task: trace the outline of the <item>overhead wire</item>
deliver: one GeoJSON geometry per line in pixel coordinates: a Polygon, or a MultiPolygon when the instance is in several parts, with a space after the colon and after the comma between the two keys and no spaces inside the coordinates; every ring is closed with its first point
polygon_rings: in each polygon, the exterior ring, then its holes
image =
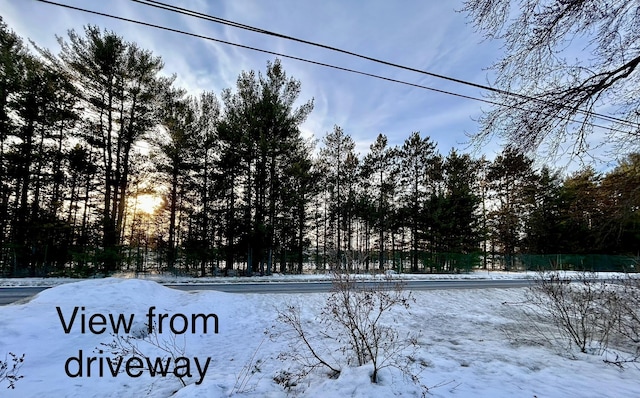
{"type": "Polygon", "coordinates": [[[431,87],[374,74],[357,70],[303,58],[273,51],[258,48],[198,34],[177,29],[119,16],[82,8],[49,0],[35,0],[40,2],[101,16],[150,27],[199,38],[245,49],[294,60],[343,71],[375,78],[391,82],[410,86],[459,97],[483,102],[494,105],[500,105],[499,103],[485,99],[439,89],[431,87]]]}
{"type": "MultiPolygon", "coordinates": [[[[505,104],[483,98],[480,98],[410,82],[339,66],[268,50],[232,42],[203,35],[129,18],[114,15],[48,0],[34,0],[39,2],[74,10],[119,20],[126,22],[176,33],[211,41],[236,47],[289,59],[329,68],[400,84],[458,97],[490,104],[496,106],[527,111],[527,109],[513,105],[505,104]]],[[[610,126],[604,126],[589,122],[585,124],[595,127],[617,132],[626,133],[626,131],[617,129],[610,126]]],[[[565,118],[567,121],[578,123],[585,123],[585,121],[565,118]]],[[[556,115],[548,113],[543,113],[544,116],[557,117],[556,115]]]]}
{"type": "MultiPolygon", "coordinates": [[[[252,26],[172,5],[155,0],[130,0],[136,3],[209,21],[233,27],[280,38],[344,54],[380,64],[413,72],[449,81],[459,84],[465,85],[491,92],[535,102],[555,105],[564,108],[569,108],[568,106],[551,102],[547,100],[505,90],[473,82],[427,71],[387,61],[320,43],[294,37],[252,26]]],[[[634,128],[640,128],[640,124],[612,116],[592,111],[577,109],[578,113],[616,123],[624,124],[634,128]]]]}

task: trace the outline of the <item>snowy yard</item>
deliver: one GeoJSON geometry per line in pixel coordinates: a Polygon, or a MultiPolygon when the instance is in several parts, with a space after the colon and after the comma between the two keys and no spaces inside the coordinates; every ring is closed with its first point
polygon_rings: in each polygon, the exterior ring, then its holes
{"type": "MultiPolygon", "coordinates": [[[[289,350],[289,341],[276,333],[282,326],[276,320],[276,308],[292,303],[301,306],[305,326],[311,327],[328,294],[233,294],[210,291],[187,293],[164,287],[153,281],[117,278],[109,278],[62,284],[41,293],[30,302],[0,307],[0,360],[9,352],[26,355],[20,373],[25,377],[17,381],[14,390],[6,389],[6,382],[0,384],[1,397],[219,397],[236,396],[259,397],[367,397],[420,396],[422,390],[398,370],[389,367],[382,371],[380,384],[372,384],[369,379],[370,366],[344,368],[336,379],[329,378],[321,371],[313,372],[289,391],[275,382],[273,377],[295,367],[296,363],[280,361],[278,355],[289,350]],[[113,341],[112,330],[114,326],[125,336],[146,336],[148,318],[163,325],[163,332],[156,335],[159,341],[184,352],[168,363],[167,376],[151,375],[142,360],[112,362],[105,345],[113,341]],[[173,374],[174,369],[180,375],[185,374],[186,388],[173,374]]],[[[414,356],[415,362],[424,364],[419,382],[429,387],[428,397],[640,397],[640,371],[631,365],[625,371],[603,363],[604,356],[574,353],[574,360],[547,346],[513,343],[504,332],[517,333],[526,324],[519,321],[519,303],[524,299],[525,288],[413,292],[415,302],[408,313],[395,310],[386,321],[392,323],[402,336],[413,333],[418,335],[418,349],[414,356]]],[[[137,340],[138,348],[152,360],[162,357],[162,351],[137,340]]],[[[337,349],[326,341],[329,349],[337,349]]]]}

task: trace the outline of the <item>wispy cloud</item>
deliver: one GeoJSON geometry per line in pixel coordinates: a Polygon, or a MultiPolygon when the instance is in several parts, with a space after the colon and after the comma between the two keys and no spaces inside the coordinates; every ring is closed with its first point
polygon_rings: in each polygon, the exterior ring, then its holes
{"type": "MultiPolygon", "coordinates": [[[[408,66],[483,83],[486,73],[482,68],[491,64],[498,54],[494,44],[483,43],[466,23],[464,15],[454,12],[461,2],[427,2],[419,0],[396,2],[373,0],[365,3],[334,0],[308,3],[291,0],[268,2],[253,0],[214,2],[202,0],[182,0],[172,4],[304,39],[318,42],[408,66]]],[[[286,73],[302,81],[301,102],[314,97],[315,109],[301,128],[305,134],[320,138],[337,124],[354,137],[361,152],[365,152],[378,133],[388,134],[391,144],[400,144],[413,131],[420,131],[440,142],[443,152],[454,146],[464,149],[465,132],[475,130],[473,118],[479,115],[481,104],[428,91],[283,58],[286,73]]],[[[176,84],[195,94],[207,89],[219,94],[223,88],[234,88],[238,76],[242,70],[264,71],[272,56],[227,45],[72,11],[34,1],[0,0],[0,7],[7,23],[21,35],[57,52],[54,34],[65,35],[68,28],[79,30],[86,24],[96,24],[116,32],[161,56],[165,63],[165,73],[177,75],[176,84]]],[[[478,94],[478,91],[415,73],[407,72],[329,51],[171,13],[123,0],[104,2],[88,2],[80,0],[59,0],[62,2],[243,44],[451,91],[478,94]]]]}

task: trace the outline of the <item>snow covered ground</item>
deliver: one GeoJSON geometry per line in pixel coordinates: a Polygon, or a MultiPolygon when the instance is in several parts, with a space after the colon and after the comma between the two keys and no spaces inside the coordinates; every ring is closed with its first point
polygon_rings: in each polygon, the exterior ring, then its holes
{"type": "MultiPolygon", "coordinates": [[[[0,397],[286,397],[363,397],[420,396],[421,388],[392,367],[383,370],[378,385],[369,381],[371,366],[345,368],[336,379],[329,378],[321,371],[313,373],[292,389],[286,390],[274,381],[274,377],[297,365],[277,358],[289,349],[290,340],[276,333],[283,326],[276,321],[276,309],[291,304],[300,305],[305,326],[312,329],[328,294],[235,294],[210,291],[184,292],[164,287],[154,281],[122,278],[108,278],[61,284],[42,292],[29,302],[0,307],[0,361],[7,352],[26,355],[20,373],[25,377],[17,381],[15,390],[6,389],[6,381],[0,383],[0,397]],[[150,313],[154,322],[163,323],[164,331],[156,335],[160,344],[183,350],[182,357],[168,363],[168,376],[152,375],[139,360],[112,362],[105,345],[114,341],[110,332],[115,325],[124,336],[148,337],[147,322],[150,313]],[[189,372],[186,388],[171,374],[174,370],[181,375],[189,372]]],[[[416,300],[408,313],[399,310],[385,321],[395,326],[401,336],[411,333],[418,335],[418,349],[414,356],[416,363],[424,364],[419,382],[429,387],[429,397],[640,397],[639,369],[632,367],[622,370],[602,362],[605,357],[573,352],[573,359],[549,347],[513,342],[504,332],[526,334],[517,303],[523,301],[525,289],[485,289],[480,290],[422,291],[413,293],[416,300]]],[[[162,350],[134,339],[140,350],[152,360],[162,357],[162,350]]],[[[338,348],[327,341],[329,351],[338,348]]]]}

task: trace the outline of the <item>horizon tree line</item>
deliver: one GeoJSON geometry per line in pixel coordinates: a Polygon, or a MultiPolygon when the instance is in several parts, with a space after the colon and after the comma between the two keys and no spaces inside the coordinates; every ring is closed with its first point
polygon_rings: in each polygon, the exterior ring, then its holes
{"type": "Polygon", "coordinates": [[[92,26],[59,39],[59,53],[36,47],[35,54],[4,24],[0,25],[0,273],[7,276],[109,273],[121,270],[163,270],[201,275],[303,272],[304,266],[319,270],[382,271],[390,268],[414,272],[454,272],[474,267],[513,268],[518,254],[620,254],[638,256],[640,237],[640,154],[631,154],[603,176],[589,167],[566,177],[546,167],[536,170],[532,158],[508,147],[491,162],[452,150],[445,156],[437,152],[437,142],[414,131],[399,146],[389,146],[387,135],[379,134],[365,155],[356,153],[353,138],[339,126],[323,135],[320,146],[302,137],[299,127],[313,110],[313,100],[299,102],[302,83],[287,75],[278,59],[267,63],[266,72],[242,71],[234,88],[190,96],[163,73],[163,60],[112,32],[92,26]],[[163,198],[161,209],[147,214],[136,205],[144,194],[163,198]]]}

